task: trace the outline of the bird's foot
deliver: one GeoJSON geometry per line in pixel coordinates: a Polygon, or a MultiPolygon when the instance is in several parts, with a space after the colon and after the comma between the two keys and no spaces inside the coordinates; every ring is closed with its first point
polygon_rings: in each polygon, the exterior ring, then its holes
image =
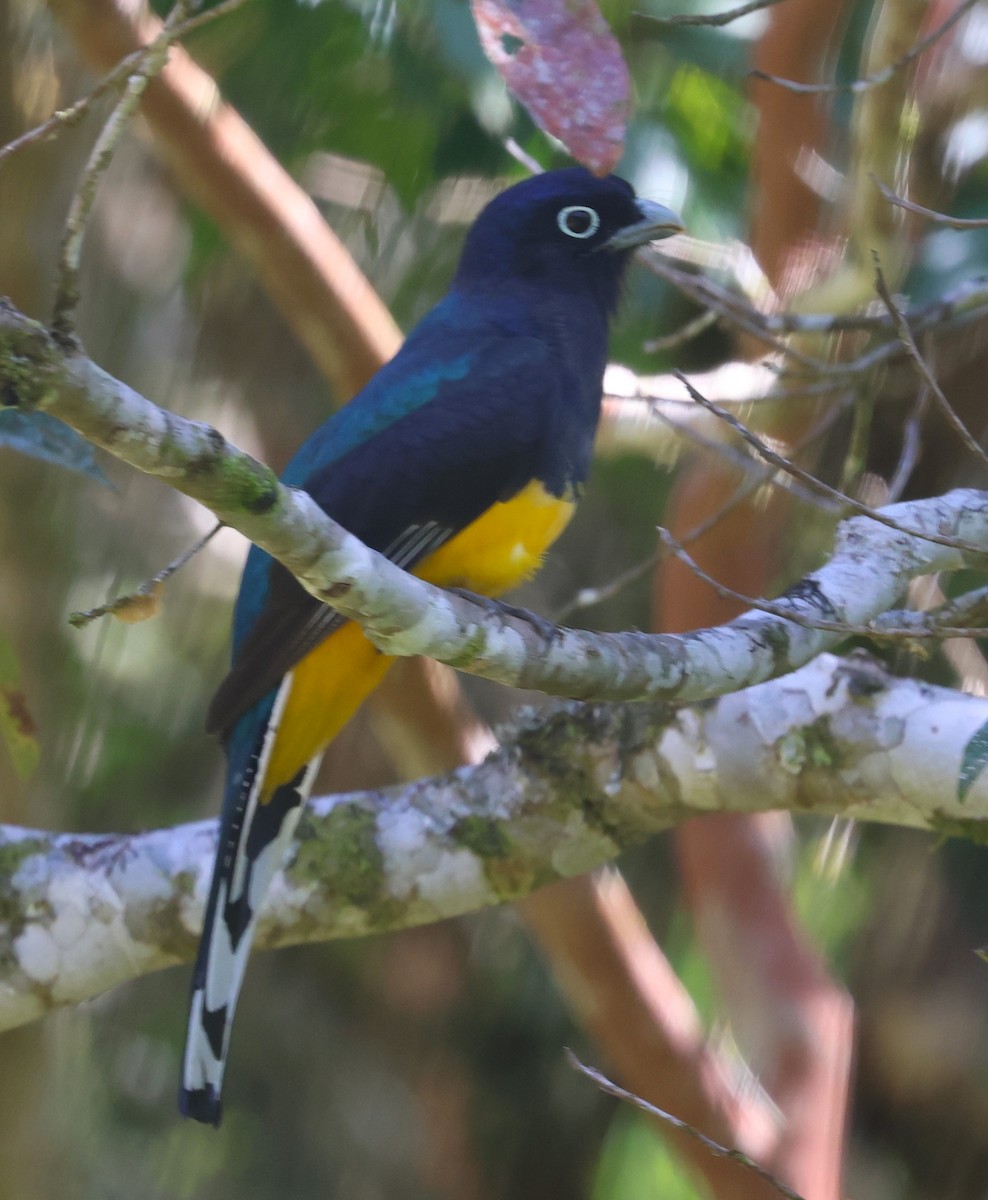
{"type": "Polygon", "coordinates": [[[516,618],[530,625],[546,642],[550,642],[558,633],[558,627],[551,621],[527,609],[507,603],[502,600],[482,595],[461,587],[449,587],[449,591],[474,603],[491,615],[516,618]]]}

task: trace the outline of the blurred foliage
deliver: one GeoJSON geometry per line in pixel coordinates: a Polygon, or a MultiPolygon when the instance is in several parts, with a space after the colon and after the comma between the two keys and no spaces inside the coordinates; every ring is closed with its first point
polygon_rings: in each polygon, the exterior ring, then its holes
{"type": "Polygon", "coordinates": [[[36,726],[28,706],[27,699],[20,685],[20,669],[15,655],[10,645],[0,635],[0,746],[5,750],[16,773],[22,781],[28,779],[37,767],[40,752],[36,734],[36,726]]]}
{"type": "MultiPolygon", "coordinates": [[[[308,1196],[541,1200],[571,1197],[690,1200],[700,1194],[652,1130],[564,1066],[560,1048],[582,1040],[513,913],[501,912],[397,935],[257,956],[237,1019],[226,1118],[219,1133],[178,1122],[173,1101],[185,1019],[186,969],[146,979],[46,1021],[43,1045],[22,1056],[7,1089],[25,1098],[22,1125],[0,1123],[0,1193],[21,1200],[308,1196]]],[[[145,580],[204,531],[207,518],[182,497],[109,463],[110,489],[19,455],[0,455],[0,652],[20,664],[19,692],[37,724],[42,761],[25,802],[0,752],[0,810],[5,820],[94,829],[163,825],[217,811],[222,755],[200,732],[207,698],[222,672],[242,542],[228,532],[168,585],[161,617],[137,627],[108,622],[73,632],[65,619],[145,580]]],[[[253,127],[307,187],[406,327],[445,290],[471,212],[454,202],[454,185],[502,183],[523,173],[503,147],[508,136],[547,167],[567,161],[509,96],[481,51],[463,0],[370,0],[366,3],[255,0],[193,38],[194,51],[253,127]]],[[[861,1200],[971,1200],[984,1192],[988,1122],[985,974],[970,948],[984,943],[988,892],[983,850],[896,831],[847,834],[807,820],[784,857],[798,914],[860,1003],[863,1050],[848,1191],[861,1200]],[[936,1029],[935,1062],[921,1055],[936,1029]]],[[[106,369],[172,409],[216,424],[243,447],[279,466],[335,400],[215,226],[180,198],[140,137],[127,138],[102,187],[84,260],[82,330],[87,349],[106,369]]],[[[632,11],[669,12],[664,0],[607,0],[601,7],[625,48],[637,101],[621,171],[644,193],[681,210],[693,234],[716,242],[745,237],[754,118],[743,78],[765,14],[722,29],[679,29],[659,37],[638,26],[632,11]]],[[[578,519],[522,602],[552,612],[579,587],[601,585],[651,553],[671,482],[668,470],[632,458],[599,463],[578,519]]],[[[43,316],[64,205],[92,132],[89,127],[0,165],[0,291],[43,316]]],[[[85,87],[76,58],[37,0],[0,0],[0,137],[10,138],[85,87]]],[[[713,979],[676,897],[674,856],[664,841],[629,854],[622,863],[648,921],[710,1024],[718,1014],[713,979]]],[[[683,324],[693,309],[646,270],[634,270],[613,347],[615,359],[657,373],[673,358],[644,352],[643,341],[683,324]]],[[[988,234],[938,229],[925,236],[907,287],[920,302],[986,269],[988,234]]],[[[324,788],[388,780],[391,768],[360,719],[330,762],[324,788]]],[[[952,143],[966,165],[955,197],[959,215],[988,214],[983,134],[974,125],[952,143]]],[[[644,627],[648,621],[648,577],[577,619],[600,628],[644,627]]],[[[676,351],[676,365],[703,370],[734,353],[729,334],[719,328],[676,351]]],[[[836,71],[853,76],[874,5],[854,3],[836,71]]],[[[490,719],[510,719],[518,694],[471,684],[470,693],[490,719]]],[[[834,104],[833,164],[841,168],[853,99],[834,104]]],[[[949,479],[956,456],[935,442],[932,455],[949,479]]]]}
{"type": "Polygon", "coordinates": [[[668,1146],[642,1116],[620,1111],[615,1117],[601,1151],[591,1200],[625,1200],[630,1197],[653,1196],[668,1200],[703,1200],[703,1195],[686,1174],[668,1146]]]}
{"type": "Polygon", "coordinates": [[[66,425],[43,412],[23,412],[10,409],[0,409],[0,450],[9,449],[85,475],[103,484],[107,483],[106,476],[97,464],[93,447],[66,425]]]}

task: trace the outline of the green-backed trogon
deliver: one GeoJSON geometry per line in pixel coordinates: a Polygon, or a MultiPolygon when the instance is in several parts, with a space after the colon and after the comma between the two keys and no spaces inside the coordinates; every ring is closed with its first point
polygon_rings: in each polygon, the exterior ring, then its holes
{"type": "MultiPolygon", "coordinates": [[[[679,218],[659,205],[637,199],[631,186],[617,177],[597,178],[580,167],[537,175],[502,192],[484,209],[470,230],[449,292],[412,331],[399,352],[358,395],[308,438],[283,474],[284,483],[305,489],[334,520],[399,565],[436,584],[497,596],[528,578],[567,523],[590,466],[608,347],[608,323],[618,301],[622,277],[635,246],[680,231],[679,218]]],[[[247,558],[234,617],[232,668],[212,701],[208,725],[224,737],[228,769],[217,856],[193,981],[181,1100],[182,1112],[204,1122],[219,1123],[221,1086],[231,1024],[259,909],[287,847],[323,752],[391,664],[364,637],[361,630],[309,595],[282,566],[254,547],[247,558]]]]}

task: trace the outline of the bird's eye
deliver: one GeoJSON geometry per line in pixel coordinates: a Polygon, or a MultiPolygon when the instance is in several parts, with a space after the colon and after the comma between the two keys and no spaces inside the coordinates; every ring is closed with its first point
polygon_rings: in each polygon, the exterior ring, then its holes
{"type": "Polygon", "coordinates": [[[600,226],[600,218],[597,212],[588,206],[578,205],[571,205],[560,210],[557,216],[557,223],[561,231],[568,236],[579,239],[591,238],[600,226]]]}

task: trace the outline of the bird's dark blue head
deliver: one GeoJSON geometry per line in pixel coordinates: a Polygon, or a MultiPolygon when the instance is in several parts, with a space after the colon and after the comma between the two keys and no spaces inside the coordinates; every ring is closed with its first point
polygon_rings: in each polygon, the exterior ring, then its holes
{"type": "Polygon", "coordinates": [[[682,231],[682,221],[671,211],[649,201],[639,200],[630,184],[616,176],[598,178],[582,167],[573,167],[533,176],[503,191],[481,213],[468,233],[454,285],[462,289],[497,287],[505,283],[525,282],[571,292],[590,290],[609,312],[617,301],[622,274],[635,247],[682,231]]]}

